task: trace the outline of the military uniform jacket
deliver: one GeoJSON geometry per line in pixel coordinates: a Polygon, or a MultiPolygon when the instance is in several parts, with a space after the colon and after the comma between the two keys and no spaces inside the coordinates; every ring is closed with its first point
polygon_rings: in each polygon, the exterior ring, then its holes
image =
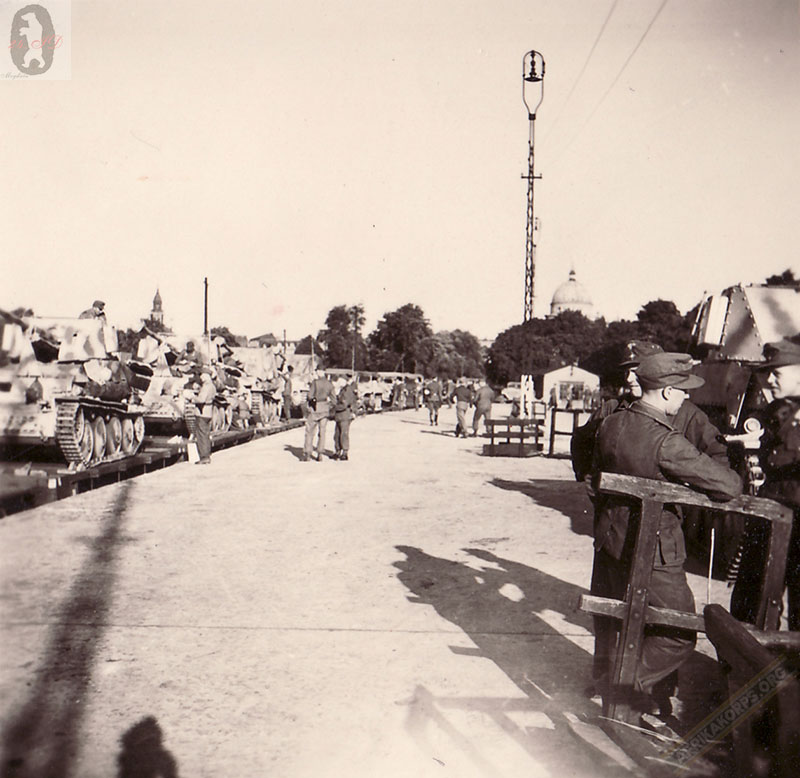
{"type": "Polygon", "coordinates": [[[761,459],[766,478],[766,482],[760,493],[791,507],[797,512],[800,508],[800,400],[779,400],[772,404],[767,431],[762,442],[761,459]]]}
{"type": "MultiPolygon", "coordinates": [[[[716,499],[727,500],[738,496],[742,489],[740,478],[734,471],[701,452],[670,424],[666,416],[656,408],[642,401],[636,401],[630,407],[611,414],[601,423],[594,452],[593,473],[610,472],[658,480],[667,480],[690,486],[716,499]]],[[[638,502],[611,495],[600,495],[595,514],[595,548],[604,550],[616,559],[629,558],[633,551],[634,533],[629,531],[629,520],[638,502]]],[[[685,544],[678,514],[674,507],[665,506],[659,525],[659,540],[655,567],[681,566],[686,558],[685,544]]]]}

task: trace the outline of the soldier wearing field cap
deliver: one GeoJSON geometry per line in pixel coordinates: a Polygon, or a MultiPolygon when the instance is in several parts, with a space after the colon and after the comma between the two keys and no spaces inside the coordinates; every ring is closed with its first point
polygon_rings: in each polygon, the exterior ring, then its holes
{"type": "Polygon", "coordinates": [[[101,300],[95,300],[90,308],[83,311],[78,317],[82,319],[93,318],[98,318],[104,321],[106,318],[104,310],[105,306],[105,302],[101,300]]]}
{"type": "MultiPolygon", "coordinates": [[[[587,423],[576,430],[571,439],[571,457],[576,480],[585,480],[589,474],[597,429],[602,420],[621,408],[628,407],[643,394],[637,371],[643,359],[664,352],[660,345],[646,341],[635,340],[625,344],[622,360],[617,367],[625,373],[623,389],[619,398],[606,400],[592,415],[587,423]]],[[[681,405],[676,414],[669,419],[670,423],[690,441],[697,449],[723,464],[728,464],[728,449],[723,437],[704,412],[687,398],[681,405]]],[[[685,359],[691,361],[689,355],[684,355],[685,359]]]]}
{"type": "MultiPolygon", "coordinates": [[[[767,384],[773,396],[773,400],[768,407],[760,447],[759,458],[766,479],[759,492],[760,496],[772,498],[794,510],[794,523],[787,558],[785,580],[788,596],[788,628],[795,631],[800,629],[800,345],[794,340],[784,340],[764,346],[765,363],[759,369],[768,372],[767,384]]],[[[744,551],[731,599],[731,612],[738,620],[755,623],[763,571],[765,566],[768,535],[766,523],[753,521],[747,528],[744,541],[744,551]]]]}
{"type": "MultiPolygon", "coordinates": [[[[636,372],[643,395],[628,407],[613,413],[601,422],[594,451],[593,473],[609,472],[685,484],[716,499],[727,500],[741,494],[742,486],[739,476],[731,469],[698,450],[669,420],[677,414],[689,390],[703,385],[703,379],[691,373],[693,362],[688,354],[661,352],[642,358],[636,372]]],[[[600,493],[596,498],[594,534],[596,548],[591,591],[605,597],[624,600],[634,548],[635,522],[630,522],[632,507],[629,499],[600,493]]],[[[675,671],[692,653],[696,638],[694,633],[663,629],[656,634],[646,632],[637,672],[634,703],[646,711],[655,703],[659,704],[662,714],[669,712],[669,697],[674,690],[675,671]]],[[[694,602],[683,567],[686,555],[680,516],[674,506],[665,506],[659,521],[658,541],[649,594],[649,605],[694,613],[694,602]]],[[[596,619],[595,672],[605,664],[605,680],[610,676],[618,633],[617,624],[607,619],[596,619]]],[[[601,678],[596,677],[599,687],[605,686],[601,678]]]]}

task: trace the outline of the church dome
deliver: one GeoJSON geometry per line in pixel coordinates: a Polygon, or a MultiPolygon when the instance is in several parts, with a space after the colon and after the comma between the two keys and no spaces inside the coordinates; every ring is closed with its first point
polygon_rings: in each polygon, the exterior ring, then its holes
{"type": "Polygon", "coordinates": [[[551,316],[555,316],[565,310],[571,310],[580,312],[587,316],[591,315],[593,303],[589,294],[585,287],[577,281],[575,271],[571,270],[567,281],[559,286],[553,295],[551,303],[551,316]]]}

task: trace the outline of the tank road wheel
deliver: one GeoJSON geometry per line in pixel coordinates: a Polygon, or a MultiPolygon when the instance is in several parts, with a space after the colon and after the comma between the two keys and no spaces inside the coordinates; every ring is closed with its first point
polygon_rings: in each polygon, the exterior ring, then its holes
{"type": "Polygon", "coordinates": [[[121,420],[121,451],[127,456],[133,455],[136,450],[136,442],[133,419],[126,417],[121,420]]]}
{"type": "Polygon", "coordinates": [[[145,436],[145,426],[144,417],[141,415],[137,415],[133,420],[134,439],[135,443],[134,454],[141,447],[145,436]]]}
{"type": "Polygon", "coordinates": [[[257,425],[261,425],[266,424],[264,401],[263,396],[254,392],[252,395],[251,406],[251,415],[257,425]]]}
{"type": "Polygon", "coordinates": [[[112,416],[107,423],[106,431],[107,433],[106,452],[107,456],[115,456],[120,453],[122,445],[122,422],[118,416],[112,416]]]}
{"type": "Polygon", "coordinates": [[[224,413],[223,409],[216,405],[212,407],[212,415],[211,432],[221,432],[224,428],[224,413]]]}
{"type": "Polygon", "coordinates": [[[92,425],[86,421],[82,424],[82,433],[78,445],[79,457],[82,464],[86,465],[91,461],[94,450],[94,435],[92,425]]]}
{"type": "Polygon", "coordinates": [[[106,424],[102,417],[97,416],[91,423],[92,430],[94,435],[94,455],[92,461],[96,463],[101,461],[105,458],[106,452],[107,435],[106,424]]]}

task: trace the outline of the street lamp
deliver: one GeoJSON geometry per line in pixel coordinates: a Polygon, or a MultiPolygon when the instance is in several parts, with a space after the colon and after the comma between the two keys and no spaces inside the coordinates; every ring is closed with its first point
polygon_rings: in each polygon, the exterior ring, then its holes
{"type": "Polygon", "coordinates": [[[534,216],[534,180],[542,176],[536,176],[534,170],[534,134],[536,113],[543,100],[545,65],[543,55],[533,50],[526,53],[523,58],[522,91],[523,101],[528,111],[529,125],[528,175],[522,177],[528,179],[526,239],[526,268],[524,314],[524,322],[533,319],[535,248],[536,250],[535,233],[537,225],[534,216]]]}

